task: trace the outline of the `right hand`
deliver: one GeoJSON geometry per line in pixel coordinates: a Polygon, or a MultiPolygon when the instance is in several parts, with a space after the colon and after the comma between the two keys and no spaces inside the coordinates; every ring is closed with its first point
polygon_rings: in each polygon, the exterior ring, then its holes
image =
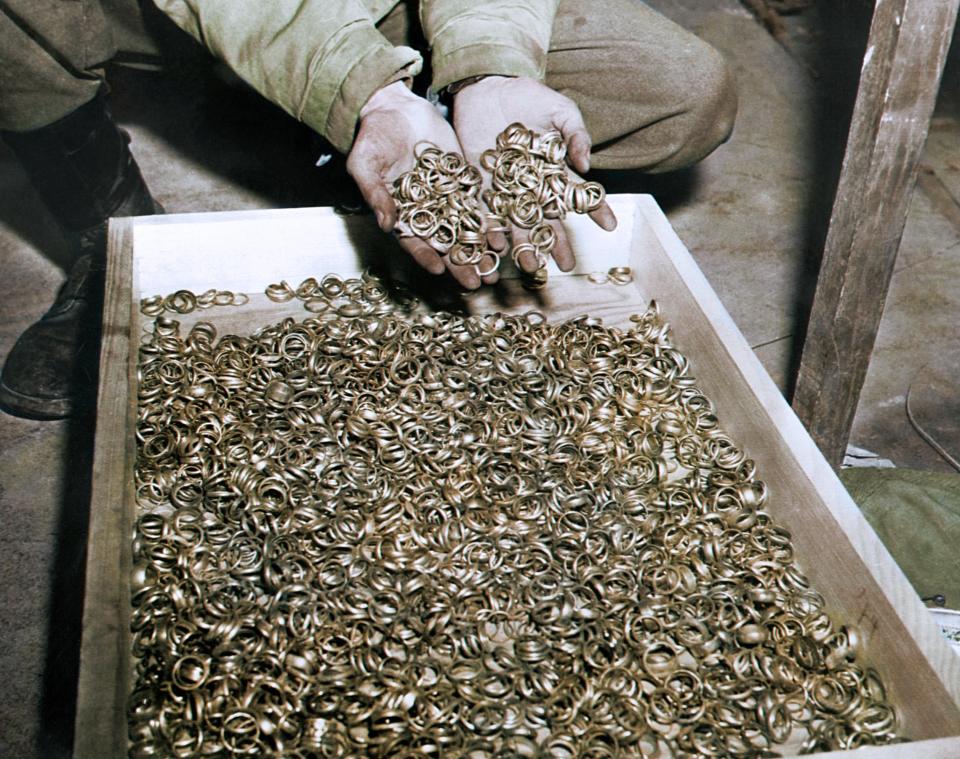
{"type": "MultiPolygon", "coordinates": [[[[466,86],[455,95],[453,121],[456,134],[469,162],[480,165],[482,152],[496,145],[497,136],[510,124],[517,122],[540,134],[552,131],[559,131],[567,147],[568,171],[571,182],[583,181],[576,172],[587,172],[590,164],[591,139],[578,106],[574,101],[539,81],[525,77],[488,76],[466,86]]],[[[571,271],[575,264],[574,254],[563,226],[559,221],[548,222],[554,230],[555,242],[552,255],[561,271],[571,271]]],[[[613,231],[618,221],[605,201],[588,216],[605,231],[613,231]]],[[[511,232],[512,245],[529,242],[529,230],[514,227],[511,232]]],[[[498,232],[490,235],[491,248],[502,249],[506,242],[498,232]]],[[[489,172],[484,172],[488,187],[490,182],[489,172]]]]}
{"type": "MultiPolygon", "coordinates": [[[[430,142],[445,152],[463,153],[451,126],[430,103],[411,92],[403,82],[395,82],[380,89],[369,99],[361,111],[358,134],[347,159],[347,168],[364,198],[375,214],[379,225],[385,232],[393,232],[397,222],[397,211],[390,189],[398,176],[414,168],[416,161],[414,149],[419,142],[430,142]]],[[[447,269],[464,288],[473,289],[479,287],[481,280],[473,266],[457,266],[441,255],[423,238],[400,235],[399,243],[423,268],[434,274],[441,274],[447,269]]],[[[483,282],[490,284],[498,280],[498,273],[483,277],[483,282]]]]}

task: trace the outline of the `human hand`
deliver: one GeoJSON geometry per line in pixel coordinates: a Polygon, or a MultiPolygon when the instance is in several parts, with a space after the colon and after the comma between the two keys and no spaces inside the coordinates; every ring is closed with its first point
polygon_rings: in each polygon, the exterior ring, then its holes
{"type": "MultiPolygon", "coordinates": [[[[570,99],[536,80],[524,77],[489,76],[466,86],[454,96],[453,127],[468,161],[481,166],[480,157],[485,150],[495,147],[497,136],[509,125],[517,122],[540,134],[554,130],[560,132],[567,149],[568,162],[573,166],[568,171],[574,181],[582,181],[574,170],[581,172],[589,171],[591,141],[577,105],[570,99]]],[[[553,250],[554,259],[561,270],[568,271],[574,267],[575,259],[562,224],[552,221],[556,241],[553,250]]],[[[607,203],[603,203],[588,215],[607,232],[616,228],[616,218],[607,203]]],[[[529,230],[513,227],[510,235],[514,246],[529,242],[529,230]]],[[[490,234],[490,246],[501,251],[507,242],[502,233],[496,232],[490,234]]],[[[485,181],[489,183],[490,177],[486,174],[485,181]]]]}
{"type": "MultiPolygon", "coordinates": [[[[359,131],[347,159],[347,168],[364,198],[375,214],[379,226],[386,232],[394,231],[398,218],[397,209],[390,190],[397,177],[413,168],[416,162],[415,147],[418,143],[431,143],[444,152],[463,154],[454,131],[431,104],[413,93],[400,81],[377,90],[361,111],[359,131]]],[[[431,246],[428,240],[414,236],[399,236],[399,243],[423,268],[436,275],[448,270],[461,286],[470,289],[478,288],[482,280],[474,266],[457,266],[431,246]]],[[[481,278],[489,285],[499,278],[495,272],[481,278]]]]}

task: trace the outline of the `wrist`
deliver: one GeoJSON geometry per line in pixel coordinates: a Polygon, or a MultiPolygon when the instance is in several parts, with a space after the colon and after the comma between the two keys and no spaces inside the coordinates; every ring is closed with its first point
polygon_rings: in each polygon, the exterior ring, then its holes
{"type": "Polygon", "coordinates": [[[405,80],[398,80],[382,87],[373,93],[361,109],[359,114],[360,120],[373,111],[385,109],[394,108],[410,101],[420,99],[409,88],[405,80]]]}
{"type": "Polygon", "coordinates": [[[474,75],[451,83],[443,88],[443,92],[448,95],[454,95],[467,87],[491,76],[492,75],[474,75]]]}
{"type": "Polygon", "coordinates": [[[470,91],[475,89],[481,89],[507,81],[516,78],[511,76],[497,75],[479,75],[466,78],[453,83],[444,88],[444,92],[449,95],[454,96],[466,91],[470,91]]]}

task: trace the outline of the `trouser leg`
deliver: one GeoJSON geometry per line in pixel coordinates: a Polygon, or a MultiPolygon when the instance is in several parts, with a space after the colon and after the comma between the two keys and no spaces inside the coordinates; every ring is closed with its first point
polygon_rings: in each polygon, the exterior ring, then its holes
{"type": "MultiPolygon", "coordinates": [[[[737,98],[732,76],[720,52],[638,0],[561,0],[554,22],[547,62],[545,83],[577,102],[593,141],[592,167],[608,169],[639,169],[654,173],[679,169],[699,161],[730,136],[736,114],[737,98]]],[[[409,2],[400,2],[377,25],[393,44],[408,44],[416,22],[411,23],[409,2]]]]}
{"type": "Polygon", "coordinates": [[[78,256],[52,309],[22,334],[5,360],[0,377],[0,406],[13,413],[40,418],[59,418],[73,413],[96,381],[95,335],[101,294],[106,221],[111,216],[152,214],[161,210],[150,195],[128,147],[128,139],[112,119],[106,100],[106,88],[98,69],[113,53],[111,34],[97,2],[85,0],[0,0],[0,134],[20,161],[39,194],[71,239],[78,256]]]}
{"type": "Polygon", "coordinates": [[[96,376],[96,327],[99,315],[107,219],[112,216],[143,215],[162,211],[151,197],[127,144],[127,139],[111,118],[102,93],[52,124],[26,132],[4,132],[3,136],[20,160],[39,193],[68,235],[78,256],[57,299],[47,314],[22,334],[6,358],[0,376],[0,406],[13,413],[38,418],[60,418],[72,414],[90,395],[96,376]]]}
{"type": "Polygon", "coordinates": [[[653,172],[675,170],[699,161],[730,136],[736,111],[736,93],[730,72],[717,50],[637,0],[562,0],[555,19],[547,65],[546,84],[573,99],[580,108],[594,144],[591,165],[597,168],[623,169],[632,168],[653,172]]]}
{"type": "Polygon", "coordinates": [[[101,228],[110,216],[152,212],[155,208],[128,147],[128,138],[111,119],[101,67],[115,52],[113,36],[99,0],[0,0],[0,135],[17,156],[43,200],[66,231],[80,233],[101,228]]]}
{"type": "Polygon", "coordinates": [[[115,54],[112,35],[99,3],[94,0],[0,0],[0,130],[26,132],[46,126],[62,118],[94,98],[103,83],[100,67],[115,54]]]}
{"type": "Polygon", "coordinates": [[[416,16],[416,9],[408,2],[403,0],[392,7],[385,16],[377,21],[376,25],[379,32],[392,44],[396,46],[409,45],[412,34],[412,27],[418,23],[416,16]]]}
{"type": "Polygon", "coordinates": [[[152,214],[161,210],[151,197],[127,145],[127,137],[111,119],[103,94],[97,94],[93,99],[49,125],[26,132],[3,132],[3,137],[20,160],[39,193],[68,235],[78,256],[57,299],[47,314],[22,334],[6,358],[0,376],[0,405],[14,414],[40,418],[58,418],[72,414],[90,395],[96,376],[96,327],[99,315],[107,217],[152,214]]]}
{"type": "Polygon", "coordinates": [[[101,89],[92,99],[51,124],[26,132],[5,131],[0,134],[20,161],[41,198],[66,232],[79,234],[81,245],[91,242],[90,237],[102,238],[106,220],[112,216],[134,215],[154,212],[155,208],[139,169],[128,147],[129,138],[114,122],[110,113],[105,92],[101,89]]]}

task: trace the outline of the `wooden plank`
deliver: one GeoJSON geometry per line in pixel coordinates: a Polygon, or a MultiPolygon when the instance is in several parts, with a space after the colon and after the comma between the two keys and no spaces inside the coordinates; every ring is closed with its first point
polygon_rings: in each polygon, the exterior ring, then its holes
{"type": "MultiPolygon", "coordinates": [[[[554,321],[589,312],[613,325],[624,325],[655,296],[672,327],[675,343],[690,359],[700,386],[716,402],[721,423],[758,464],[760,475],[771,489],[770,513],[793,532],[800,563],[840,621],[859,624],[865,641],[865,658],[881,671],[903,713],[903,728],[912,739],[960,735],[960,659],[953,655],[929,615],[765,371],[652,198],[621,195],[610,200],[621,219],[621,231],[610,236],[583,219],[573,223],[576,252],[595,249],[634,268],[635,280],[630,286],[594,285],[584,277],[555,277],[545,290],[529,294],[511,282],[467,296],[462,304],[471,312],[541,310],[554,321]]],[[[85,629],[77,728],[77,757],[124,756],[126,743],[124,703],[129,685],[129,537],[135,509],[132,485],[135,378],[132,374],[142,317],[134,306],[141,295],[216,282],[217,271],[238,277],[254,294],[272,280],[298,267],[314,277],[356,265],[355,240],[368,239],[370,220],[344,219],[316,210],[327,245],[317,260],[311,234],[292,244],[274,246],[265,267],[263,250],[247,240],[284,231],[288,212],[246,212],[242,224],[224,224],[220,215],[198,215],[178,223],[178,256],[196,263],[175,270],[147,263],[169,248],[139,234],[157,222],[144,218],[116,228],[111,249],[124,251],[111,257],[94,496],[85,629]],[[232,238],[211,249],[209,237],[225,234],[232,238]],[[136,249],[129,250],[131,223],[136,249]]],[[[273,304],[260,294],[244,308],[219,308],[178,317],[185,330],[195,320],[213,321],[220,331],[247,332],[288,315],[307,316],[297,303],[273,304]]],[[[957,745],[934,740],[910,744],[910,754],[868,749],[857,754],[866,757],[945,757],[957,745]]],[[[390,254],[390,247],[367,252],[390,254]]],[[[436,290],[435,278],[425,284],[436,290]]]]}
{"type": "Polygon", "coordinates": [[[919,163],[957,13],[958,0],[877,0],[869,35],[847,145],[801,359],[793,405],[830,463],[838,467],[847,443],[879,325],[919,163]]]}
{"type": "Polygon", "coordinates": [[[135,367],[130,360],[131,328],[134,313],[131,293],[133,249],[132,222],[126,218],[110,222],[103,326],[89,531],[86,565],[85,591],[75,732],[74,755],[77,759],[106,759],[126,756],[126,708],[130,679],[130,644],[129,631],[130,607],[129,574],[132,562],[131,547],[134,445],[133,431],[136,417],[135,367]]]}

